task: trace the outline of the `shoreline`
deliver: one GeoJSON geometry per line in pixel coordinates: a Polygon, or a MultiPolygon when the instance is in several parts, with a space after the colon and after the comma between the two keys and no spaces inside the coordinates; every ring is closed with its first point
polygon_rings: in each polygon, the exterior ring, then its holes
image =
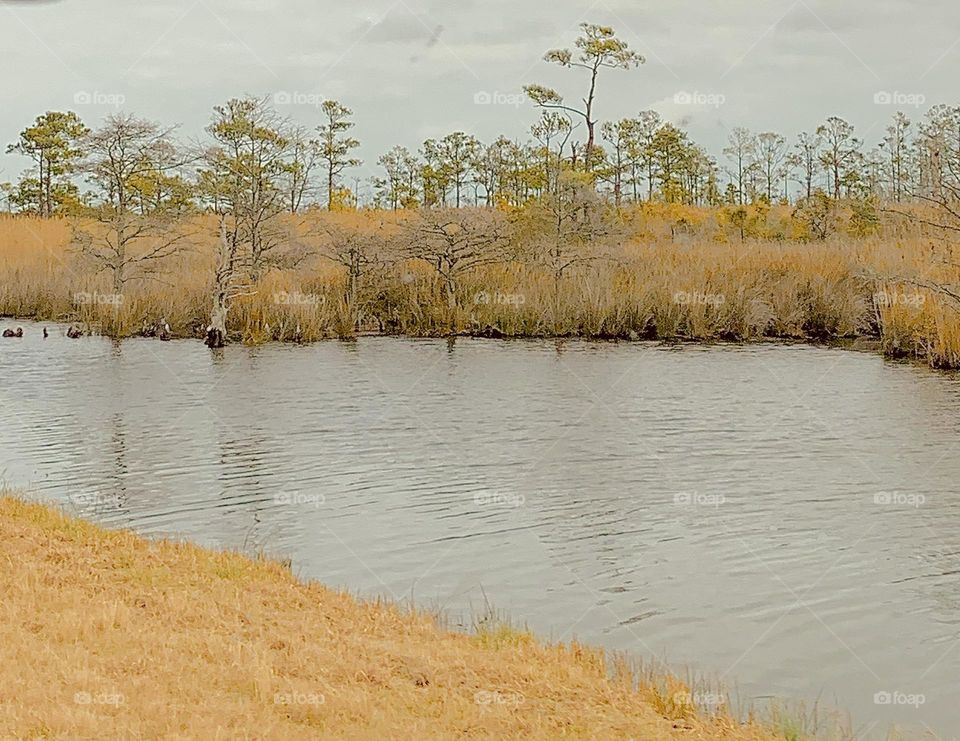
{"type": "MultiPolygon", "coordinates": [[[[656,337],[618,337],[586,335],[510,335],[463,331],[452,333],[421,334],[364,331],[345,336],[330,336],[317,339],[300,341],[273,339],[257,342],[244,341],[235,335],[226,346],[259,347],[276,345],[287,346],[307,346],[330,342],[352,342],[372,338],[390,338],[410,340],[489,340],[507,342],[581,342],[601,344],[631,344],[660,346],[745,347],[766,345],[840,349],[874,355],[888,361],[900,362],[941,371],[958,371],[960,366],[939,365],[913,353],[886,351],[881,337],[871,334],[820,338],[812,337],[767,336],[742,339],[715,338],[711,339],[682,336],[656,337]]],[[[62,328],[77,324],[60,320],[44,320],[26,316],[0,315],[0,322],[27,322],[37,325],[48,324],[62,328]]],[[[96,332],[86,332],[83,336],[98,337],[115,342],[158,339],[153,335],[137,333],[116,337],[96,332]]],[[[204,336],[174,332],[169,337],[170,341],[194,341],[202,345],[204,336]]]]}
{"type": "MultiPolygon", "coordinates": [[[[881,353],[882,338],[875,334],[816,336],[767,335],[743,338],[729,337],[706,338],[687,335],[642,335],[635,332],[625,335],[578,333],[574,334],[508,334],[495,327],[489,327],[479,331],[463,330],[452,332],[417,333],[364,330],[343,335],[331,334],[315,339],[297,341],[293,339],[270,339],[258,341],[246,341],[237,332],[228,332],[229,344],[247,346],[282,345],[308,345],[333,341],[352,341],[363,338],[444,339],[492,339],[508,341],[578,341],[602,343],[645,343],[691,345],[740,345],[775,344],[820,346],[824,347],[863,344],[871,346],[871,351],[881,353]]],[[[130,339],[156,339],[156,334],[136,332],[115,336],[97,331],[85,322],[61,318],[39,318],[35,315],[0,314],[0,322],[27,322],[38,325],[48,324],[59,327],[77,326],[84,329],[84,336],[99,337],[115,341],[130,339]]],[[[203,343],[205,334],[181,332],[172,329],[169,340],[193,340],[203,343]]]]}
{"type": "Polygon", "coordinates": [[[435,616],[378,601],[368,602],[295,577],[286,564],[182,543],[147,539],[129,531],[105,529],[52,507],[1,493],[0,530],[8,567],[2,571],[6,684],[18,689],[1,704],[0,734],[21,737],[168,737],[173,735],[288,738],[400,736],[500,738],[558,738],[742,739],[805,738],[794,726],[776,731],[753,716],[739,722],[723,705],[712,715],[696,709],[698,689],[672,677],[632,668],[624,658],[575,643],[555,645],[503,624],[490,624],[469,635],[445,629],[435,616]]]}

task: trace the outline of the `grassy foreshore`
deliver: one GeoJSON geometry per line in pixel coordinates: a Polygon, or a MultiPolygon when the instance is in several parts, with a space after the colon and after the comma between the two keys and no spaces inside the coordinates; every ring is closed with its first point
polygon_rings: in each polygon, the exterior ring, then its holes
{"type": "Polygon", "coordinates": [[[179,543],[150,541],[129,532],[106,530],[53,509],[4,494],[0,499],[0,593],[0,651],[4,676],[0,686],[0,738],[521,738],[746,739],[802,738],[794,732],[776,732],[758,722],[737,722],[725,711],[711,718],[689,703],[690,689],[676,678],[635,673],[596,650],[577,645],[548,645],[525,632],[499,627],[468,635],[446,631],[433,618],[388,604],[364,602],[314,583],[300,582],[281,564],[179,543]]]}

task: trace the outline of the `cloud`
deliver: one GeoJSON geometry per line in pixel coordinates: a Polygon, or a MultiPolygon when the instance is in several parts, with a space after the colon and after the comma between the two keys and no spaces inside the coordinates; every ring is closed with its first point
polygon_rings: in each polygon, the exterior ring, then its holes
{"type": "MultiPolygon", "coordinates": [[[[687,121],[692,137],[719,157],[728,128],[740,125],[756,130],[779,130],[790,138],[835,113],[849,119],[874,142],[891,112],[872,103],[877,90],[922,92],[929,102],[958,102],[953,77],[960,55],[956,39],[960,6],[949,0],[930,0],[921,7],[896,0],[778,0],[760,5],[744,0],[705,4],[702,0],[607,0],[595,6],[572,0],[554,0],[545,14],[543,5],[505,0],[469,0],[452,5],[444,0],[364,0],[360,3],[319,5],[313,0],[203,0],[156,0],[146,4],[128,3],[119,14],[115,0],[72,0],[28,9],[17,5],[1,8],[0,43],[8,69],[16,70],[15,94],[8,95],[0,112],[0,145],[14,140],[19,130],[43,110],[70,107],[76,90],[125,91],[129,110],[158,120],[183,123],[184,136],[200,136],[214,104],[244,93],[267,94],[281,90],[324,93],[354,108],[362,159],[371,164],[395,143],[417,148],[424,138],[463,128],[488,141],[501,133],[524,140],[538,115],[531,105],[475,105],[477,91],[510,95],[532,81],[558,87],[570,101],[583,95],[584,76],[541,61],[545,49],[573,45],[581,20],[609,24],[648,60],[638,71],[604,70],[596,110],[603,119],[618,119],[654,106],[667,120],[687,121]],[[677,104],[673,98],[679,91],[725,96],[723,106],[677,104]]],[[[291,109],[290,116],[309,127],[318,123],[315,107],[291,109]]],[[[23,161],[0,157],[6,176],[21,169],[23,161]]]]}

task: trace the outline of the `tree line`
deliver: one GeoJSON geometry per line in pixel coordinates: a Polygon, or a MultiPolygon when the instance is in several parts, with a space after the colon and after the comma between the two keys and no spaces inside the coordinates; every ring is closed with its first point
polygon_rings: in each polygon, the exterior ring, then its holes
{"type": "MultiPolygon", "coordinates": [[[[897,112],[882,141],[868,150],[849,122],[835,116],[790,143],[781,134],[734,128],[719,162],[678,127],[651,110],[616,121],[599,121],[595,106],[606,75],[638,67],[645,61],[608,27],[584,23],[573,48],[547,51],[545,60],[570,70],[574,103],[559,91],[532,83],[524,91],[540,113],[524,141],[501,136],[487,144],[460,130],[425,142],[416,153],[397,145],[379,157],[371,207],[415,212],[405,250],[437,267],[453,307],[460,272],[502,257],[508,242],[499,212],[520,208],[529,214],[518,229],[543,246],[537,257],[558,280],[589,253],[588,244],[612,233],[608,210],[646,201],[729,207],[734,219],[745,204],[799,201],[813,223],[826,201],[843,199],[928,200],[951,209],[960,194],[960,107],[934,106],[918,124],[897,112]],[[487,215],[455,214],[465,207],[486,207],[487,215]]],[[[228,307],[234,298],[252,290],[281,253],[286,264],[297,261],[297,242],[280,216],[317,208],[340,210],[358,207],[356,193],[344,184],[348,173],[359,166],[352,110],[337,100],[322,102],[322,124],[311,130],[280,114],[269,98],[241,97],[216,106],[202,141],[183,142],[175,128],[119,112],[91,130],[75,112],[50,111],[36,118],[6,150],[32,160],[17,182],[1,185],[8,210],[42,216],[84,215],[75,230],[75,246],[110,275],[117,294],[130,279],[150,278],[158,265],[192,239],[183,217],[199,213],[215,214],[219,225],[209,343],[222,345],[228,307]]],[[[364,236],[328,233],[332,257],[356,279],[366,257],[364,236]]]]}
{"type": "MultiPolygon", "coordinates": [[[[574,49],[549,50],[544,59],[575,72],[582,88],[574,88],[578,103],[569,103],[559,91],[536,84],[526,85],[525,93],[541,114],[523,140],[502,135],[487,143],[462,130],[424,142],[416,152],[398,144],[376,160],[380,174],[371,179],[372,195],[364,205],[387,209],[447,206],[523,206],[554,191],[562,172],[580,172],[617,205],[647,201],[719,206],[765,202],[794,202],[822,192],[833,198],[877,198],[896,202],[935,197],[960,163],[960,106],[936,105],[918,122],[897,111],[881,140],[869,148],[848,121],[833,115],[813,131],[799,133],[792,142],[778,132],[733,128],[719,159],[691,140],[688,133],[650,109],[616,121],[596,120],[596,98],[607,70],[634,68],[645,61],[608,27],[584,23],[574,49]]],[[[351,133],[355,123],[350,108],[332,99],[320,106],[323,123],[312,131],[280,115],[268,99],[244,98],[216,107],[205,141],[188,145],[175,139],[176,130],[126,114],[112,115],[94,132],[73,112],[51,111],[37,117],[6,150],[33,160],[17,182],[0,184],[5,209],[44,216],[83,213],[119,196],[144,215],[154,209],[203,210],[218,200],[210,163],[212,150],[229,150],[228,130],[246,127],[248,140],[233,156],[269,147],[269,162],[263,162],[276,206],[294,213],[316,204],[331,209],[357,206],[358,194],[345,184],[347,173],[363,163],[354,155],[360,143],[351,133]],[[102,172],[107,143],[139,158],[119,192],[115,181],[104,181],[102,172]]]]}

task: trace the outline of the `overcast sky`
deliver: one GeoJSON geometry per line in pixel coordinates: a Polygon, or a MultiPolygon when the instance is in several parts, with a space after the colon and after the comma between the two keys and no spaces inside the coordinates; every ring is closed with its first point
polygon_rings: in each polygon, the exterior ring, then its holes
{"type": "MultiPolygon", "coordinates": [[[[917,118],[934,102],[960,103],[960,4],[955,1],[837,0],[603,0],[594,3],[571,0],[357,0],[348,4],[311,0],[65,0],[42,2],[0,0],[0,46],[6,77],[0,112],[0,142],[7,144],[41,111],[74,109],[92,126],[122,101],[121,109],[182,126],[186,136],[199,136],[214,105],[238,94],[275,95],[281,110],[311,127],[321,121],[314,103],[331,96],[354,109],[365,177],[374,173],[376,157],[396,142],[415,149],[426,139],[462,129],[488,141],[500,133],[523,138],[538,115],[520,96],[522,84],[536,82],[555,86],[572,99],[582,94],[582,76],[541,61],[545,49],[572,45],[581,21],[608,24],[648,61],[639,70],[609,71],[600,82],[598,115],[603,120],[630,116],[650,107],[688,128],[693,138],[719,157],[728,129],[739,125],[793,135],[835,114],[847,118],[872,145],[898,106],[917,118]],[[875,95],[884,91],[901,105],[875,103],[875,95]]],[[[13,180],[28,162],[1,155],[0,180],[13,180]]]]}

